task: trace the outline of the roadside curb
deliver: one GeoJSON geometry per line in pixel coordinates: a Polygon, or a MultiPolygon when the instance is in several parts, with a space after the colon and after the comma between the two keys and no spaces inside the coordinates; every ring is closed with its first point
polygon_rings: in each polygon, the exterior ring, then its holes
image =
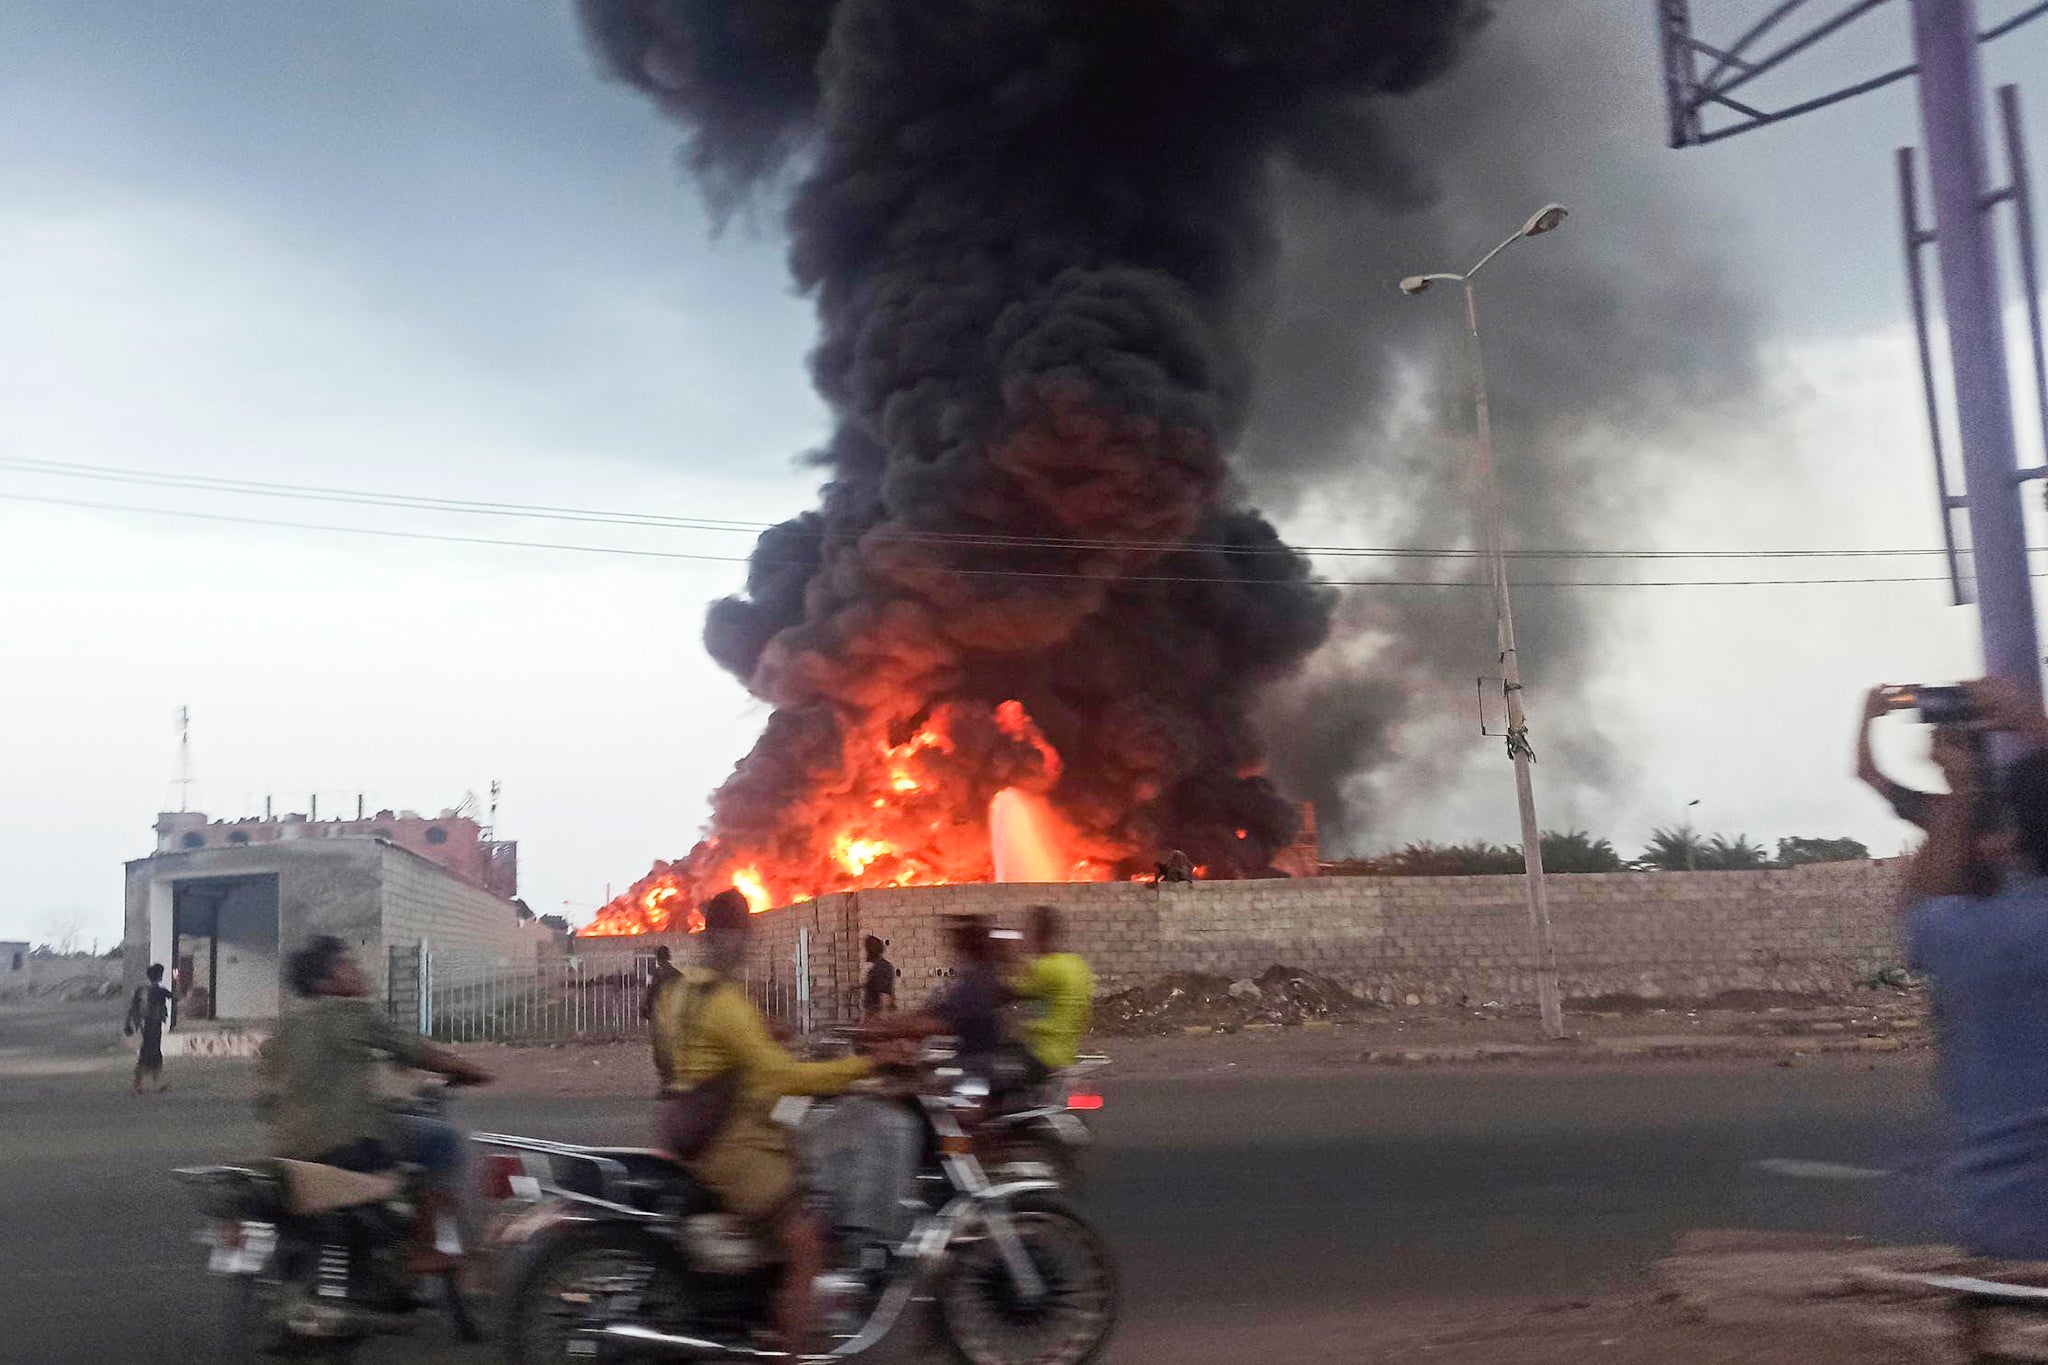
{"type": "Polygon", "coordinates": [[[1662,1059],[1765,1058],[1789,1064],[1799,1057],[1824,1054],[1892,1054],[1932,1046],[1929,1037],[1868,1036],[1847,1037],[1776,1036],[1772,1037],[1654,1035],[1533,1043],[1492,1043],[1373,1049],[1362,1054],[1360,1060],[1374,1065],[1421,1066],[1500,1061],[1588,1061],[1662,1059]]]}

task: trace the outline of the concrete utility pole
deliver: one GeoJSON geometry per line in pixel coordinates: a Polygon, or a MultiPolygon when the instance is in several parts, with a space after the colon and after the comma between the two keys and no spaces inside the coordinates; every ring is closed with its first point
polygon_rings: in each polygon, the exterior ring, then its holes
{"type": "Polygon", "coordinates": [[[1919,98],[1936,219],[1936,232],[1962,450],[1984,655],[1988,672],[2040,690],[2041,665],[2021,502],[1998,268],[1984,130],[1985,104],[1975,0],[1912,0],[1919,98]]]}
{"type": "Polygon", "coordinates": [[[1507,725],[1507,746],[1515,776],[1525,867],[1525,894],[1530,918],[1539,1009],[1546,1036],[1565,1038],[1555,946],[1551,926],[1533,787],[1533,748],[1529,744],[1505,559],[1500,500],[1494,470],[1488,389],[1473,279],[1494,257],[1516,241],[1555,230],[1568,214],[1564,206],[1553,204],[1541,209],[1518,231],[1462,274],[1442,273],[1408,277],[1400,283],[1404,292],[1418,296],[1436,282],[1455,282],[1462,287],[1466,308],[1467,336],[1475,403],[1475,522],[1491,580],[1507,725]]]}

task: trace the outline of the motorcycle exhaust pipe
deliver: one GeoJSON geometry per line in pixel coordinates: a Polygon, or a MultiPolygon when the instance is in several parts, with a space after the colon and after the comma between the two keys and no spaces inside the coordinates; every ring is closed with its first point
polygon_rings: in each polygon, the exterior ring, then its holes
{"type": "Polygon", "coordinates": [[[614,1323],[595,1330],[592,1334],[601,1340],[642,1352],[657,1353],[669,1359],[736,1361],[789,1361],[795,1358],[786,1352],[761,1350],[745,1346],[661,1332],[638,1324],[614,1323]]]}

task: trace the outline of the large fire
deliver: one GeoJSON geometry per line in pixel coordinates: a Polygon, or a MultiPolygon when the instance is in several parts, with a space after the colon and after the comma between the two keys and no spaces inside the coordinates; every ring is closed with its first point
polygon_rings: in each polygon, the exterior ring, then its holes
{"type": "Polygon", "coordinates": [[[657,866],[635,886],[602,908],[582,936],[619,936],[701,929],[700,902],[728,885],[741,891],[755,913],[845,890],[991,881],[1050,882],[1110,880],[1135,852],[1089,840],[1062,817],[1051,795],[1063,772],[1062,758],[1020,702],[1011,699],[987,711],[957,704],[941,706],[905,737],[871,734],[848,742],[845,769],[820,797],[826,821],[813,826],[810,847],[728,848],[709,838],[684,859],[657,866]]]}

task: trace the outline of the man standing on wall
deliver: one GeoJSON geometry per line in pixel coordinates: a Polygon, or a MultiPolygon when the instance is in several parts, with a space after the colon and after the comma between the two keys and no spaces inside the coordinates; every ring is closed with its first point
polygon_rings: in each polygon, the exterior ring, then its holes
{"type": "Polygon", "coordinates": [[[161,964],[152,964],[147,970],[145,984],[137,988],[132,998],[124,1030],[126,1036],[141,1034],[141,1044],[132,1084],[132,1093],[140,1095],[146,1078],[152,1082],[152,1091],[160,1092],[167,1087],[162,1079],[163,1064],[162,1035],[170,1016],[172,994],[162,985],[165,969],[161,964]]]}

